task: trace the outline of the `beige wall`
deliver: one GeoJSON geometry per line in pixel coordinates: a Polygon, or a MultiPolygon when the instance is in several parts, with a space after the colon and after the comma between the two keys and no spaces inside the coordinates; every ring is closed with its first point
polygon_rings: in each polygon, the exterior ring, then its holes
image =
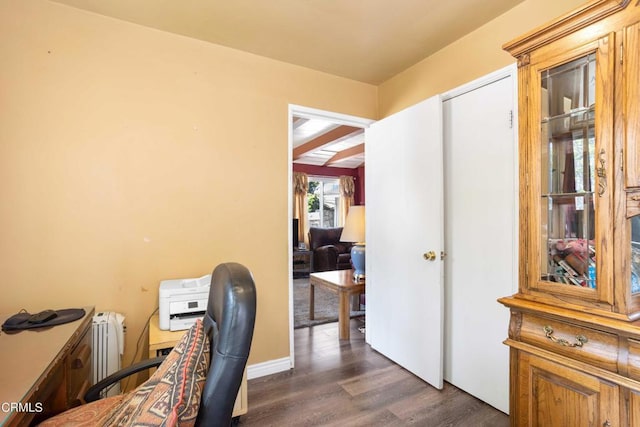
{"type": "Polygon", "coordinates": [[[130,361],[142,327],[157,304],[157,288],[161,279],[199,276],[210,272],[218,262],[233,260],[246,264],[254,273],[258,291],[258,317],[250,364],[281,358],[289,355],[287,203],[288,102],[375,119],[378,88],[295,66],[80,11],[43,0],[0,0],[0,274],[2,289],[0,313],[91,305],[126,314],[128,326],[126,364],[130,361]]]}
{"type": "Polygon", "coordinates": [[[0,300],[0,312],[94,305],[100,310],[115,310],[127,315],[128,330],[126,362],[130,361],[136,341],[147,318],[157,306],[157,286],[161,279],[198,276],[208,273],[219,261],[234,260],[248,265],[254,273],[258,288],[258,319],[250,365],[288,356],[287,161],[287,103],[291,103],[370,118],[389,114],[512,63],[513,59],[501,50],[502,43],[581,4],[583,0],[527,0],[509,12],[388,81],[378,88],[187,38],[94,15],[43,0],[0,0],[0,261],[3,296],[0,300]]]}
{"type": "Polygon", "coordinates": [[[487,24],[383,83],[379,88],[379,105],[380,117],[384,117],[437,94],[442,93],[516,62],[514,58],[502,50],[503,44],[535,28],[568,12],[585,3],[585,0],[526,0],[520,4],[487,24]]]}

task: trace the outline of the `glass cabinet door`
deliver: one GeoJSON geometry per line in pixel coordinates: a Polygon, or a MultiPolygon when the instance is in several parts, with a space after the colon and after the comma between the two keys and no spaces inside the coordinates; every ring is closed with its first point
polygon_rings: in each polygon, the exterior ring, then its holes
{"type": "Polygon", "coordinates": [[[543,280],[573,286],[596,288],[595,209],[595,176],[596,172],[595,139],[595,53],[541,72],[541,157],[541,231],[543,256],[541,268],[543,280]]]}
{"type": "Polygon", "coordinates": [[[613,302],[611,280],[607,280],[613,262],[608,255],[608,246],[611,202],[613,188],[608,188],[608,157],[612,141],[612,104],[604,108],[597,103],[612,102],[613,91],[607,81],[613,74],[613,66],[609,59],[607,44],[599,40],[583,48],[581,52],[570,52],[564,57],[531,67],[531,82],[539,91],[539,100],[531,100],[531,123],[534,128],[531,158],[536,184],[528,199],[534,214],[531,218],[533,233],[529,235],[533,244],[529,250],[535,253],[529,258],[538,268],[534,278],[530,277],[531,287],[547,292],[572,295],[582,300],[613,302]]]}

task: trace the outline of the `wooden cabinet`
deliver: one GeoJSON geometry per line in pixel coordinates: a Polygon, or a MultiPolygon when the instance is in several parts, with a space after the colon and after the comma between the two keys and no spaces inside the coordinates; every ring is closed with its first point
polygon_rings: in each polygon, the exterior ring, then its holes
{"type": "Polygon", "coordinates": [[[73,407],[78,406],[84,402],[84,396],[91,385],[92,373],[92,332],[88,327],[78,340],[65,360],[65,366],[67,382],[67,407],[73,407]]]}
{"type": "MultiPolygon", "coordinates": [[[[91,384],[92,360],[92,320],[94,312],[94,307],[84,307],[85,316],[75,321],[51,327],[0,334],[0,383],[0,402],[5,403],[0,413],[0,426],[22,426],[33,425],[43,420],[80,404],[87,389],[91,384]]],[[[0,315],[0,323],[4,322],[10,315],[0,315]]]]}
{"type": "Polygon", "coordinates": [[[42,402],[44,410],[42,414],[36,414],[33,421],[40,421],[56,414],[84,403],[84,395],[92,384],[92,322],[94,311],[92,307],[89,309],[85,308],[86,315],[82,320],[82,324],[73,335],[69,345],[65,348],[61,359],[56,363],[52,375],[45,380],[43,387],[37,389],[31,402],[42,402]]]}
{"type": "Polygon", "coordinates": [[[511,347],[511,419],[514,426],[578,425],[595,426],[640,425],[640,199],[640,1],[592,0],[580,8],[505,45],[505,49],[517,58],[519,83],[520,203],[520,254],[519,289],[516,295],[499,299],[512,311],[507,344],[511,347]]]}
{"type": "Polygon", "coordinates": [[[518,426],[640,426],[640,322],[627,322],[536,302],[515,296],[500,300],[511,309],[509,337],[505,342],[510,348],[511,399],[510,404],[511,424],[518,426]]]}

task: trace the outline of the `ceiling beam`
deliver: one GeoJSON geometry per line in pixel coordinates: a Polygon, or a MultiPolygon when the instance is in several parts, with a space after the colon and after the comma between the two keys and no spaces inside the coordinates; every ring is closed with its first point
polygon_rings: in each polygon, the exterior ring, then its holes
{"type": "Polygon", "coordinates": [[[363,143],[338,152],[333,156],[326,162],[325,162],[324,166],[328,166],[357,155],[363,154],[365,150],[365,144],[363,143]]]}
{"type": "Polygon", "coordinates": [[[305,154],[316,150],[325,145],[350,134],[358,131],[362,131],[362,129],[357,127],[342,125],[307,142],[293,149],[293,160],[296,160],[300,158],[305,154]]]}

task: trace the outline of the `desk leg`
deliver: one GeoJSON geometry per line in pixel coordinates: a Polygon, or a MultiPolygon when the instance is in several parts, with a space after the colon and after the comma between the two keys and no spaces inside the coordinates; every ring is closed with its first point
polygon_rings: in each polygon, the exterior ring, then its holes
{"type": "Polygon", "coordinates": [[[315,294],[315,288],[314,284],[310,282],[309,291],[309,319],[314,321],[315,316],[315,312],[314,314],[315,308],[314,304],[315,294]]]}
{"type": "Polygon", "coordinates": [[[339,292],[339,339],[343,339],[346,340],[350,339],[350,306],[349,301],[350,295],[346,292],[339,292]]]}

